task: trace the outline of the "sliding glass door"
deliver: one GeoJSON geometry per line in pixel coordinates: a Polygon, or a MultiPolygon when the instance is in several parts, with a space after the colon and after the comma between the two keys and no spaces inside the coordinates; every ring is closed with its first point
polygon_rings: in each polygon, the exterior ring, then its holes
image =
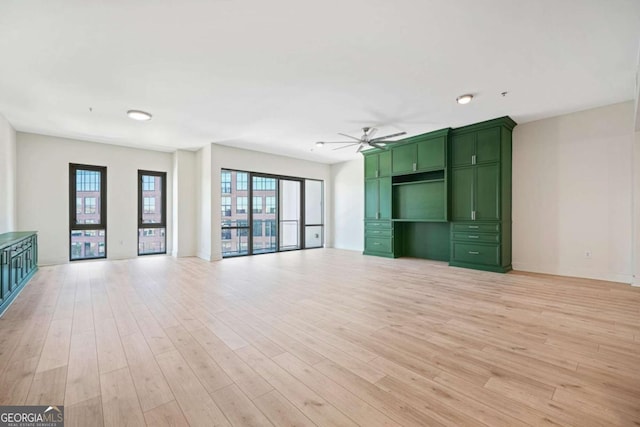
{"type": "Polygon", "coordinates": [[[258,254],[323,246],[323,185],[322,181],[233,170],[221,170],[221,223],[222,253],[223,257],[258,254]]]}
{"type": "Polygon", "coordinates": [[[301,194],[302,180],[279,179],[280,199],[280,221],[279,244],[280,250],[289,250],[300,249],[301,207],[301,194]]]}
{"type": "Polygon", "coordinates": [[[304,230],[305,248],[315,248],[323,246],[323,233],[324,229],[323,218],[323,182],[318,180],[310,180],[305,180],[305,187],[304,220],[305,218],[304,230]]]}
{"type": "Polygon", "coordinates": [[[245,255],[249,254],[249,219],[248,178],[249,174],[246,172],[223,170],[221,177],[221,226],[222,252],[223,256],[230,256],[245,255]]]}
{"type": "Polygon", "coordinates": [[[252,204],[252,254],[275,252],[277,251],[277,219],[278,215],[276,202],[277,198],[277,179],[269,177],[252,175],[252,194],[251,198],[252,204]]]}

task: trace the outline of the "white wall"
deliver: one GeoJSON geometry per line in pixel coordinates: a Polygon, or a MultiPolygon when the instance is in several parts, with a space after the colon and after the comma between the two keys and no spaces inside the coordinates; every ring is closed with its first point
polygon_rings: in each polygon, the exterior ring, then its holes
{"type": "Polygon", "coordinates": [[[178,257],[194,256],[197,254],[196,213],[196,178],[196,153],[190,151],[178,150],[173,155],[173,248],[172,255],[178,257]]]}
{"type": "Polygon", "coordinates": [[[234,148],[215,144],[211,144],[210,149],[211,157],[211,206],[211,255],[212,259],[221,259],[221,235],[220,231],[221,221],[220,199],[221,195],[221,184],[220,175],[221,169],[231,169],[321,180],[325,181],[325,236],[331,236],[331,224],[327,213],[331,212],[331,202],[332,198],[328,183],[330,179],[330,165],[248,150],[234,148]]]}
{"type": "Polygon", "coordinates": [[[634,139],[634,107],[632,101],[523,124],[515,128],[513,138],[513,268],[519,270],[609,280],[630,283],[632,274],[632,147],[634,139]],[[588,250],[591,254],[591,258],[584,256],[588,250]]]}
{"type": "Polygon", "coordinates": [[[363,251],[364,229],[363,219],[364,211],[364,159],[359,159],[331,165],[331,183],[334,198],[332,214],[333,218],[333,244],[336,248],[363,251]]]}
{"type": "MultiPolygon", "coordinates": [[[[211,251],[212,239],[212,194],[211,171],[211,145],[207,145],[197,152],[196,159],[197,201],[196,212],[197,234],[197,256],[201,258],[209,261],[213,260],[211,251]]],[[[221,200],[218,196],[217,200],[221,200]]]]}
{"type": "Polygon", "coordinates": [[[0,234],[5,232],[16,231],[16,171],[17,162],[16,155],[16,132],[8,121],[0,114],[0,234]]]}
{"type": "MultiPolygon", "coordinates": [[[[74,163],[103,166],[107,166],[107,256],[111,259],[137,257],[137,169],[167,172],[167,182],[172,182],[172,155],[168,153],[144,150],[24,133],[17,133],[18,189],[17,197],[18,227],[23,230],[36,230],[39,234],[39,263],[44,264],[68,263],[69,250],[69,163],[74,163]]],[[[168,208],[167,251],[172,251],[172,210],[168,208]]],[[[167,206],[172,206],[172,185],[167,187],[167,206]]]]}
{"type": "Polygon", "coordinates": [[[640,132],[635,132],[633,163],[633,199],[634,203],[633,214],[633,243],[633,270],[634,276],[633,284],[636,286],[640,286],[640,132]]]}

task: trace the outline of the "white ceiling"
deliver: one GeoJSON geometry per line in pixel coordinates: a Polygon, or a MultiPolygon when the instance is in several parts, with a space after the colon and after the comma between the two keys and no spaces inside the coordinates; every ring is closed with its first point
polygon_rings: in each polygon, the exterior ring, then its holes
{"type": "Polygon", "coordinates": [[[4,0],[0,2],[0,111],[18,130],[102,142],[166,150],[195,149],[211,142],[330,163],[356,158],[355,149],[333,151],[314,147],[315,140],[344,140],[337,131],[360,136],[362,126],[378,126],[378,136],[405,130],[410,136],[445,127],[456,127],[508,114],[520,123],[560,114],[633,99],[640,34],[640,0],[325,0],[317,2],[294,0],[39,0],[4,0]],[[151,122],[134,122],[124,115],[127,109],[143,109],[154,114],[151,122]],[[455,96],[470,92],[476,96],[471,105],[456,105],[455,96]]]}

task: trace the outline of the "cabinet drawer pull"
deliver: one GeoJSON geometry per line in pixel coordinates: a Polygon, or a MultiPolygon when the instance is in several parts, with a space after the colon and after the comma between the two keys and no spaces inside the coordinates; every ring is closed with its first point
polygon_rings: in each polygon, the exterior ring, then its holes
{"type": "Polygon", "coordinates": [[[372,233],[375,234],[380,234],[380,231],[378,230],[373,230],[372,233]]]}
{"type": "Polygon", "coordinates": [[[467,237],[471,239],[477,239],[480,237],[477,235],[468,235],[467,237]]]}
{"type": "Polygon", "coordinates": [[[481,254],[477,251],[468,251],[469,254],[476,255],[478,255],[481,254]]]}
{"type": "Polygon", "coordinates": [[[372,244],[376,245],[380,245],[382,243],[378,242],[375,242],[372,244]]]}
{"type": "Polygon", "coordinates": [[[476,225],[469,225],[468,228],[473,229],[477,229],[480,227],[476,225]]]}

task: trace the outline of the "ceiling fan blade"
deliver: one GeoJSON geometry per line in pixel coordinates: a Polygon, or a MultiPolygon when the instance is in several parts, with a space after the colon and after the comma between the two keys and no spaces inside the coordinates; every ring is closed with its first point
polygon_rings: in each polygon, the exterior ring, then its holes
{"type": "Polygon", "coordinates": [[[333,151],[342,149],[350,147],[357,145],[359,144],[357,143],[347,143],[349,144],[341,147],[340,147],[332,149],[333,151]]]}
{"type": "Polygon", "coordinates": [[[355,140],[357,141],[361,141],[361,139],[359,138],[353,137],[353,136],[342,133],[338,133],[338,135],[344,136],[355,140]]]}
{"type": "Polygon", "coordinates": [[[389,138],[405,135],[407,133],[405,132],[401,132],[393,134],[392,134],[376,138],[373,139],[368,142],[374,142],[383,140],[389,138]]]}
{"type": "Polygon", "coordinates": [[[374,141],[375,142],[370,142],[369,145],[376,148],[383,149],[387,149],[386,143],[378,143],[374,141]]]}
{"type": "Polygon", "coordinates": [[[360,153],[363,149],[365,145],[364,144],[360,144],[360,145],[357,150],[356,153],[360,153]]]}
{"type": "Polygon", "coordinates": [[[373,136],[377,131],[377,128],[372,127],[367,134],[367,137],[369,141],[370,141],[373,136]]]}
{"type": "Polygon", "coordinates": [[[319,141],[323,144],[357,144],[361,142],[359,141],[360,142],[346,141],[332,141],[328,142],[324,141],[319,141]]]}

